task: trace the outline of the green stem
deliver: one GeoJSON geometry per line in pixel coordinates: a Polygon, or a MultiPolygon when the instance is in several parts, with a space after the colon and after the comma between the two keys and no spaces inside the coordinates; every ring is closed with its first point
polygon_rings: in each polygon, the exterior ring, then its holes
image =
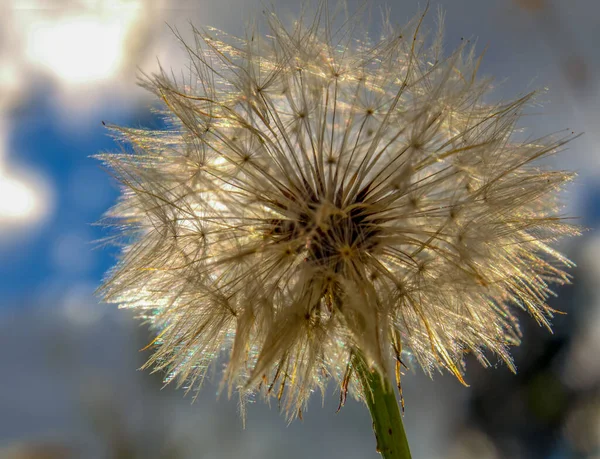
{"type": "Polygon", "coordinates": [[[363,386],[365,399],[373,421],[373,428],[377,443],[377,450],[384,459],[411,459],[411,456],[398,404],[393,387],[388,377],[382,378],[378,372],[370,370],[362,354],[355,350],[352,359],[352,365],[363,386]]]}

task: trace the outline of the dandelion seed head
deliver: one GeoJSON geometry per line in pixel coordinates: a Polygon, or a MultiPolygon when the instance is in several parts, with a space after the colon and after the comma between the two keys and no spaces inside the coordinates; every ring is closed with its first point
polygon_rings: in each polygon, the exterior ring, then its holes
{"type": "Polygon", "coordinates": [[[386,24],[380,40],[356,40],[360,17],[352,17],[337,29],[323,2],[316,13],[286,27],[275,14],[267,13],[268,34],[236,38],[214,29],[194,30],[196,41],[185,45],[190,57],[189,75],[177,78],[163,70],[142,83],[162,101],[168,128],[159,130],[112,127],[114,134],[132,150],[100,156],[122,183],[121,199],[107,215],[107,223],[118,226],[123,255],[100,289],[103,299],[134,309],[157,330],[154,354],[148,364],[189,389],[198,387],[216,362],[224,361],[222,390],[239,391],[240,401],[253,400],[254,391],[279,400],[290,417],[302,412],[311,393],[334,379],[347,391],[353,351],[361,351],[373,367],[385,373],[408,351],[427,373],[447,369],[463,382],[465,354],[473,354],[485,366],[494,353],[515,370],[507,348],[521,341],[515,310],[526,309],[540,324],[549,327],[552,310],[545,304],[552,284],[568,282],[568,260],[550,247],[557,238],[578,232],[559,215],[558,192],[573,174],[545,169],[537,160],[558,151],[571,137],[557,135],[521,142],[516,134],[517,123],[533,93],[508,102],[489,103],[491,80],[478,77],[479,57],[466,41],[449,56],[442,55],[441,33],[429,40],[419,17],[400,30],[386,24]]]}

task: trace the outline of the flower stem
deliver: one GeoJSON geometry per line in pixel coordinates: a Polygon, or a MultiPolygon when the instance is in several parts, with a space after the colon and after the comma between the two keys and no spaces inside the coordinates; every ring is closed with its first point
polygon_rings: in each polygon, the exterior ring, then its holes
{"type": "Polygon", "coordinates": [[[355,350],[352,359],[352,364],[363,387],[365,400],[369,409],[373,422],[373,428],[377,443],[377,450],[384,459],[410,459],[411,456],[398,404],[393,387],[387,376],[382,378],[378,372],[371,371],[360,351],[355,350]]]}

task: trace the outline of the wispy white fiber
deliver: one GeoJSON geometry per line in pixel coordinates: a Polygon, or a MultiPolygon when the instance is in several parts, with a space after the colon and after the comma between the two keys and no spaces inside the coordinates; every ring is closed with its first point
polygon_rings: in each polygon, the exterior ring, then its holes
{"type": "Polygon", "coordinates": [[[131,149],[100,156],[123,185],[121,198],[106,219],[118,228],[123,255],[100,289],[104,299],[138,311],[157,331],[154,355],[148,364],[190,388],[198,387],[218,357],[225,357],[222,389],[246,396],[255,391],[278,398],[291,418],[302,411],[312,391],[333,379],[341,386],[342,398],[357,385],[349,362],[352,350],[360,350],[377,371],[400,373],[401,354],[408,351],[427,373],[444,368],[463,381],[465,355],[474,354],[484,366],[493,353],[513,367],[508,347],[519,344],[520,334],[514,311],[521,308],[547,327],[553,312],[546,304],[551,284],[568,282],[568,260],[550,247],[557,238],[578,232],[558,214],[556,194],[574,175],[541,167],[536,160],[559,151],[570,135],[518,140],[515,127],[532,93],[507,102],[489,103],[490,80],[477,77],[480,58],[469,43],[444,56],[441,35],[428,39],[420,16],[403,28],[386,25],[379,39],[364,39],[360,13],[339,26],[324,1],[315,14],[302,16],[288,27],[272,12],[266,12],[267,35],[251,31],[240,39],[213,29],[195,30],[196,43],[186,43],[191,63],[181,77],[164,72],[147,78],[143,84],[163,102],[166,130],[113,127],[113,132],[131,149]]]}

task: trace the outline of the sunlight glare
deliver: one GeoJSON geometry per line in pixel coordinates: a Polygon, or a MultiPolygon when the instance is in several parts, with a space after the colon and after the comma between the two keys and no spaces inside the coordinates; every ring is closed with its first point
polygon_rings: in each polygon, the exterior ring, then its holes
{"type": "Polygon", "coordinates": [[[0,162],[0,227],[4,229],[32,227],[44,220],[52,212],[52,189],[46,179],[36,172],[29,168],[17,167],[6,168],[7,165],[0,162]]]}
{"type": "Polygon", "coordinates": [[[139,14],[139,8],[118,8],[102,11],[95,15],[93,11],[80,15],[55,18],[38,19],[31,26],[31,31],[28,35],[26,51],[30,60],[48,69],[63,81],[73,84],[92,82],[109,78],[117,72],[123,63],[124,51],[127,36],[139,14]]]}
{"type": "Polygon", "coordinates": [[[5,219],[18,220],[27,219],[34,214],[38,204],[38,200],[33,190],[24,182],[2,175],[0,178],[0,221],[5,219]]]}

